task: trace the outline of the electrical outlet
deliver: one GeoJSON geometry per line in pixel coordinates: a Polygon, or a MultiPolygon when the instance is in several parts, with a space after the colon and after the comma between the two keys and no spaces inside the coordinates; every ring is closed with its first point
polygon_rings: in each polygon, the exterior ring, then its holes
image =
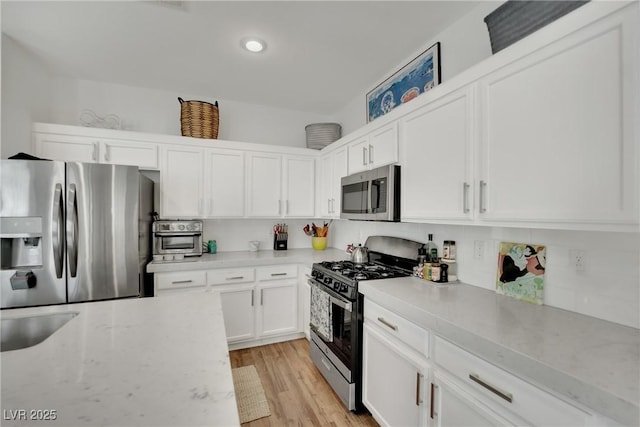
{"type": "Polygon", "coordinates": [[[480,260],[484,259],[485,247],[485,242],[481,240],[478,240],[474,241],[474,258],[480,260]]]}
{"type": "Polygon", "coordinates": [[[586,265],[586,256],[585,251],[581,250],[573,250],[569,253],[571,254],[570,258],[575,270],[576,271],[580,272],[585,271],[586,265]]]}

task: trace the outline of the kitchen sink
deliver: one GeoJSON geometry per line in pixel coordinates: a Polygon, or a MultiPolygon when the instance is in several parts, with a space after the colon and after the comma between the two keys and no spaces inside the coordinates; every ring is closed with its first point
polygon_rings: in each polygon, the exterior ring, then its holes
{"type": "Polygon", "coordinates": [[[79,314],[78,312],[68,312],[66,313],[56,313],[44,315],[37,315],[18,318],[2,319],[0,328],[1,334],[0,350],[1,352],[21,349],[37,345],[46,339],[63,326],[70,320],[79,314]]]}

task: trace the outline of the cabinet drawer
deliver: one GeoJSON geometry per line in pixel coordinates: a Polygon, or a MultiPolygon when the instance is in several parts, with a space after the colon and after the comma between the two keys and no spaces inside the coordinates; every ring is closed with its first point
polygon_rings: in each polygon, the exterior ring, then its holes
{"type": "Polygon", "coordinates": [[[276,280],[293,278],[297,278],[297,265],[275,265],[273,266],[261,267],[257,268],[257,280],[259,281],[276,280]]]}
{"type": "Polygon", "coordinates": [[[246,283],[255,281],[255,270],[252,268],[242,268],[238,269],[223,269],[209,270],[207,273],[207,285],[215,285],[237,283],[246,283]]]}
{"type": "Polygon", "coordinates": [[[429,332],[404,318],[376,304],[369,299],[365,299],[364,304],[364,313],[365,323],[372,325],[376,325],[422,354],[427,358],[429,357],[429,332]]]}
{"type": "Polygon", "coordinates": [[[205,287],[206,285],[206,278],[205,271],[186,271],[184,272],[156,273],[155,277],[156,290],[160,292],[190,288],[205,287]]]}
{"type": "Polygon", "coordinates": [[[460,381],[466,388],[474,391],[474,395],[493,405],[497,404],[511,411],[534,425],[557,426],[574,426],[585,425],[590,416],[586,413],[555,396],[532,385],[525,381],[438,337],[434,339],[434,357],[435,363],[444,368],[460,381]]]}

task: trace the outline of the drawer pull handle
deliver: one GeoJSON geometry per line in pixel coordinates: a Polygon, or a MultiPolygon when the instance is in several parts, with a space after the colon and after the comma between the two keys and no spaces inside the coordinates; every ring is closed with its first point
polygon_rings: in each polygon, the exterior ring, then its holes
{"type": "Polygon", "coordinates": [[[421,399],[420,398],[420,390],[421,376],[420,372],[417,372],[416,379],[416,406],[420,406],[421,399]]]}
{"type": "Polygon", "coordinates": [[[192,280],[182,280],[180,281],[172,281],[172,284],[176,284],[191,283],[194,281],[192,280]]]}
{"type": "Polygon", "coordinates": [[[285,276],[288,274],[285,272],[283,273],[271,273],[272,278],[273,277],[278,276],[285,276]]]}
{"type": "Polygon", "coordinates": [[[237,280],[242,279],[245,277],[243,276],[235,276],[233,277],[228,277],[224,280],[237,280]]]}
{"type": "Polygon", "coordinates": [[[469,374],[469,378],[483,387],[510,403],[512,403],[513,397],[512,393],[507,393],[492,385],[487,383],[483,380],[476,374],[469,374]]]}
{"type": "Polygon", "coordinates": [[[378,317],[377,320],[386,326],[395,331],[399,330],[398,329],[398,327],[388,322],[383,318],[382,317],[378,317]]]}

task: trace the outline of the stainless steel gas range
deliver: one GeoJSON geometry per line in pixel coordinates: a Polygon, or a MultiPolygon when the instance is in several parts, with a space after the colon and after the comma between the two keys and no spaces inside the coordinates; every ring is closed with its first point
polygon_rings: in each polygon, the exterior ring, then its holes
{"type": "Polygon", "coordinates": [[[410,240],[385,236],[370,236],[364,245],[369,248],[369,261],[362,264],[356,264],[349,261],[324,262],[314,264],[309,282],[311,289],[311,338],[310,351],[312,359],[317,367],[349,410],[356,411],[362,410],[361,384],[363,297],[358,292],[359,281],[409,276],[417,262],[418,248],[423,244],[410,240]]]}

